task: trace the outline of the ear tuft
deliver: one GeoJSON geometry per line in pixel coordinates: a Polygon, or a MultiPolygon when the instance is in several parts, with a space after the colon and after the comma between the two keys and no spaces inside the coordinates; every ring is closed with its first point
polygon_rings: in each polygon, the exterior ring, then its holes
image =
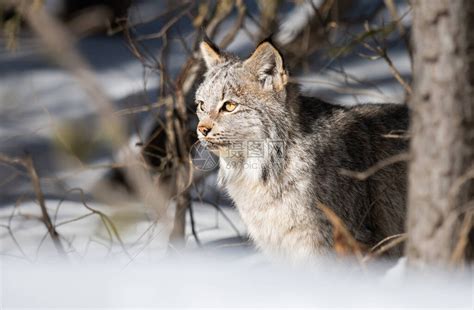
{"type": "Polygon", "coordinates": [[[220,52],[219,48],[205,35],[200,45],[200,48],[203,59],[205,62],[208,69],[214,66],[223,61],[223,57],[220,52]]]}
{"type": "Polygon", "coordinates": [[[247,69],[256,74],[261,84],[263,89],[268,90],[280,91],[284,89],[288,81],[288,75],[284,65],[283,57],[278,50],[273,44],[270,37],[261,42],[249,58],[245,60],[244,65],[247,69]]]}

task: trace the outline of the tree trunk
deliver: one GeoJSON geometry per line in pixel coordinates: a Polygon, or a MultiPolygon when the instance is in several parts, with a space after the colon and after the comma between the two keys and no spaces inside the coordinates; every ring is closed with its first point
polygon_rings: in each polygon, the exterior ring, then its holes
{"type": "Polygon", "coordinates": [[[472,202],[474,195],[472,178],[474,174],[474,72],[474,0],[413,0],[414,94],[410,101],[412,110],[411,147],[412,158],[410,163],[407,232],[408,230],[407,254],[410,262],[416,264],[447,264],[457,257],[462,259],[465,253],[472,245],[467,236],[472,229],[472,202]]]}

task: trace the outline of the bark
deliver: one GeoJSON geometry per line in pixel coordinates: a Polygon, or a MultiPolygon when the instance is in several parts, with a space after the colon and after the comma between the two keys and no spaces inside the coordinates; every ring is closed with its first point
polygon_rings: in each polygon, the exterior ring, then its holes
{"type": "MultiPolygon", "coordinates": [[[[474,168],[474,102],[473,98],[474,64],[473,60],[474,28],[474,2],[470,0],[413,0],[414,93],[410,101],[412,112],[412,124],[411,159],[409,176],[408,219],[407,223],[408,239],[406,250],[410,263],[446,264],[453,260],[455,249],[466,239],[473,226],[461,230],[463,218],[471,218],[468,203],[474,198],[472,176],[469,171],[474,168]]],[[[471,239],[463,250],[473,248],[471,239]]]]}

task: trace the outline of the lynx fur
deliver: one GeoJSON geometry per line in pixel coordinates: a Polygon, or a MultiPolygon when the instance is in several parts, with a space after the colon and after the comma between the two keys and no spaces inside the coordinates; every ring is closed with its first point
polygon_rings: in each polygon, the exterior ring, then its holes
{"type": "MultiPolygon", "coordinates": [[[[391,104],[369,104],[346,107],[330,104],[318,99],[300,95],[297,85],[291,83],[282,56],[271,42],[263,41],[248,59],[243,60],[221,51],[208,40],[201,44],[201,52],[207,68],[203,81],[196,92],[197,114],[199,118],[198,137],[208,148],[220,156],[219,181],[233,200],[255,243],[260,249],[271,256],[293,262],[308,261],[331,253],[334,245],[332,225],[318,206],[323,205],[333,210],[360,244],[370,247],[386,237],[403,232],[406,200],[406,164],[401,162],[385,166],[365,180],[356,179],[343,171],[360,172],[387,158],[405,152],[408,142],[401,138],[394,138],[392,134],[408,129],[408,110],[405,105],[391,104]]],[[[401,249],[393,249],[390,254],[398,255],[401,249]]]]}

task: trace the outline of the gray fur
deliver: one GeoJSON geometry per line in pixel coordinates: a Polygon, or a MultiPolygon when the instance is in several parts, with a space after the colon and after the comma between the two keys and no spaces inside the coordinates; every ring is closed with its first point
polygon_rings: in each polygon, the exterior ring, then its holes
{"type": "MultiPolygon", "coordinates": [[[[397,163],[384,168],[363,182],[342,174],[340,170],[363,171],[382,160],[405,151],[407,147],[407,140],[384,136],[397,131],[408,129],[408,111],[406,105],[386,104],[361,105],[349,108],[330,104],[317,99],[301,96],[296,86],[290,83],[280,54],[269,42],[263,42],[249,59],[243,61],[215,50],[220,58],[212,64],[208,62],[208,70],[202,83],[196,93],[196,100],[203,103],[196,109],[201,124],[212,128],[206,137],[198,131],[199,139],[220,155],[219,180],[234,201],[256,245],[271,256],[296,261],[310,260],[321,255],[330,253],[333,246],[332,226],[317,205],[324,204],[333,210],[343,221],[357,240],[368,247],[388,236],[403,232],[406,200],[406,163],[397,163]],[[239,142],[248,143],[263,140],[265,147],[264,156],[252,157],[246,152],[236,152],[240,147],[239,142]],[[236,102],[239,106],[232,112],[221,111],[222,105],[228,101],[236,102]]],[[[201,49],[206,54],[208,45],[201,49]]],[[[396,248],[391,254],[400,254],[396,248]]]]}

